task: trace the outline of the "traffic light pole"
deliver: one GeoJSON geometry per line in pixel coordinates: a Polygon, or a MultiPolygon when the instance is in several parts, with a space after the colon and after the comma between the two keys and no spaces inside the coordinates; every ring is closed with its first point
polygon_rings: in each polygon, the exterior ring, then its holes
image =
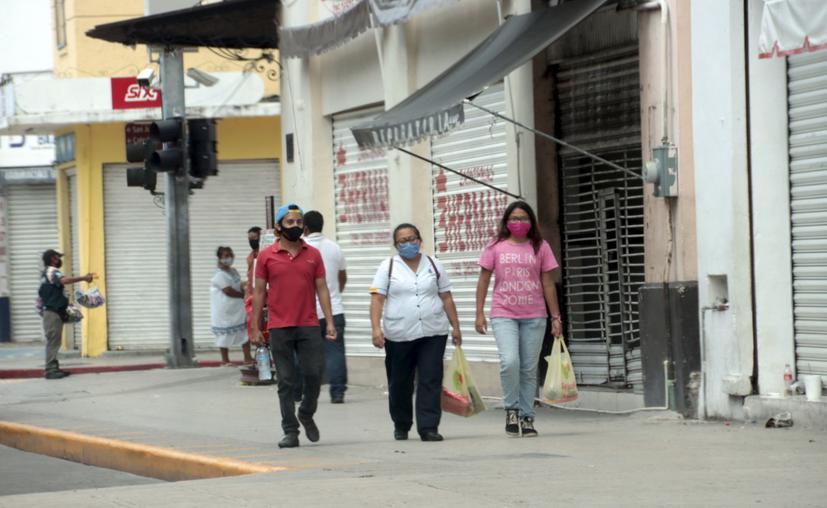
{"type": "MultiPolygon", "coordinates": [[[[189,195],[189,157],[185,156],[180,169],[166,172],[165,205],[165,212],[167,224],[167,250],[169,285],[170,331],[170,347],[167,359],[167,366],[173,368],[191,367],[195,365],[193,358],[193,338],[188,201],[189,195]]],[[[164,119],[177,118],[182,119],[182,129],[181,144],[187,143],[185,110],[183,52],[179,48],[166,47],[162,52],[160,59],[160,73],[162,93],[162,114],[164,119]]],[[[187,147],[182,145],[183,154],[187,154],[187,147]]]]}

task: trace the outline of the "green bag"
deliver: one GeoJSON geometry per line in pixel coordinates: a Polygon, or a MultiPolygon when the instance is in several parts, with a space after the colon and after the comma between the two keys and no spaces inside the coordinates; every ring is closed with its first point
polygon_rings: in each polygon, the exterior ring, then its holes
{"type": "Polygon", "coordinates": [[[457,346],[454,351],[448,369],[445,374],[442,396],[442,406],[445,411],[467,417],[480,413],[486,409],[485,405],[473,379],[467,362],[461,347],[457,346]]]}

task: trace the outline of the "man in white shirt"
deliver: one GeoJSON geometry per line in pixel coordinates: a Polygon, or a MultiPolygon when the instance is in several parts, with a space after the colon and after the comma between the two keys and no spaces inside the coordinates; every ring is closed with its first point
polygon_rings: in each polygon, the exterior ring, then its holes
{"type": "MultiPolygon", "coordinates": [[[[324,236],[322,232],[324,221],[322,214],[317,211],[309,211],[304,214],[304,224],[305,242],[319,250],[322,256],[326,274],[326,281],[330,295],[334,324],[337,334],[336,341],[325,340],[325,371],[330,387],[331,404],[344,403],[344,394],[347,388],[347,371],[344,338],[345,319],[341,293],[344,289],[347,279],[345,258],[338,244],[324,236]]],[[[320,333],[324,338],[326,323],[317,299],[317,313],[320,319],[320,333]]]]}

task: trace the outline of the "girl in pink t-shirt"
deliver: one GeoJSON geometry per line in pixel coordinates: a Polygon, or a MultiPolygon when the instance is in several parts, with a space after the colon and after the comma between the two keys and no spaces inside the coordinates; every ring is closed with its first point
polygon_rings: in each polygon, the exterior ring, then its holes
{"type": "Polygon", "coordinates": [[[483,310],[492,273],[496,274],[491,310],[491,324],[499,352],[501,380],[504,406],[506,410],[506,434],[510,436],[534,437],[538,434],[533,425],[535,415],[533,403],[537,388],[537,368],[548,316],[546,304],[552,313],[552,332],[555,337],[562,335],[562,324],[556,291],[551,272],[559,266],[547,242],[542,239],[533,210],[526,202],[518,201],[508,206],[500,222],[498,234],[484,249],[479,262],[481,270],[476,293],[476,330],[483,335],[489,327],[483,310]]]}

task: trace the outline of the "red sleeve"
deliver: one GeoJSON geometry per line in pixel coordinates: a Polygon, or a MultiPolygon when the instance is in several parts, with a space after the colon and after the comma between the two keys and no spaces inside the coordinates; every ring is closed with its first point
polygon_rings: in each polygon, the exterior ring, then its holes
{"type": "Polygon", "coordinates": [[[261,278],[267,280],[269,279],[269,273],[267,267],[267,261],[269,257],[269,248],[267,250],[260,252],[257,258],[255,273],[255,278],[261,278]]]}

